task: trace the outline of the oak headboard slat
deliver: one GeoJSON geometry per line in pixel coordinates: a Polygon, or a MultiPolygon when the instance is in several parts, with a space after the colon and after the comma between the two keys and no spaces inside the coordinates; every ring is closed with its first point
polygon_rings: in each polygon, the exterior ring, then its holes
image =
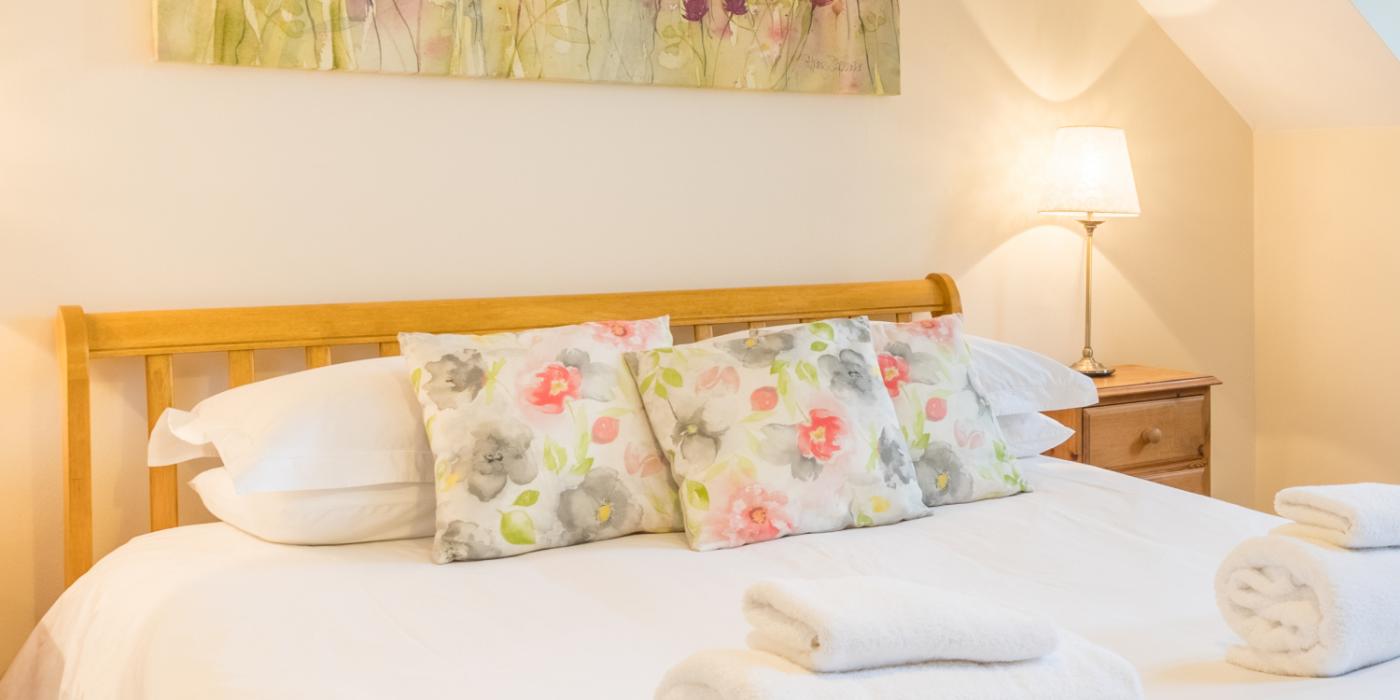
{"type": "MultiPolygon", "coordinates": [[[[65,306],[58,311],[58,348],[63,380],[64,433],[65,579],[71,585],[93,562],[89,361],[94,358],[139,356],[147,358],[148,410],[152,424],[174,395],[171,365],[173,355],[201,352],[225,352],[229,354],[230,386],[253,381],[253,350],[305,347],[308,368],[330,363],[332,346],[367,343],[378,345],[380,355],[397,355],[399,331],[481,333],[566,325],[592,320],[670,316],[674,327],[694,327],[697,338],[712,336],[715,325],[739,323],[754,328],[783,321],[869,315],[908,319],[914,312],[951,313],[961,311],[960,297],[953,279],[936,273],[921,280],[747,288],[448,300],[100,313],[86,314],[81,307],[65,306]]],[[[151,472],[151,528],[176,526],[178,486],[174,466],[151,472]]]]}

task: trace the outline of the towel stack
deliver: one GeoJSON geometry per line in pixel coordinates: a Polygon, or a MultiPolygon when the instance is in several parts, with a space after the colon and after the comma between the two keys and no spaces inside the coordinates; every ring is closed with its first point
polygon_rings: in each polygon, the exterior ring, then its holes
{"type": "Polygon", "coordinates": [[[1275,496],[1275,512],[1295,522],[1241,544],[1226,558],[1216,577],[1217,603],[1230,626],[1246,643],[1229,649],[1227,659],[1240,666],[1269,673],[1299,676],[1330,677],[1400,657],[1400,486],[1377,484],[1286,488],[1275,496]]]}
{"type": "Polygon", "coordinates": [[[1121,658],[1035,618],[976,599],[899,580],[869,577],[774,581],[754,585],[745,595],[744,612],[752,627],[748,650],[699,652],[669,671],[656,693],[657,700],[858,700],[871,697],[886,700],[986,697],[1111,699],[1141,698],[1140,680],[1134,668],[1121,658]]]}

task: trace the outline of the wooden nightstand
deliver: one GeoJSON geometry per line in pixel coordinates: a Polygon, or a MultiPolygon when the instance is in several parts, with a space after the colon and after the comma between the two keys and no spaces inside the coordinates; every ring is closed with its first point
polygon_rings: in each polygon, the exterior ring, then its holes
{"type": "Polygon", "coordinates": [[[1222,382],[1213,376],[1175,370],[1128,365],[1118,367],[1115,376],[1095,379],[1100,400],[1095,406],[1046,413],[1076,431],[1076,436],[1047,454],[1053,457],[1094,465],[1204,495],[1210,495],[1210,388],[1222,382]]]}

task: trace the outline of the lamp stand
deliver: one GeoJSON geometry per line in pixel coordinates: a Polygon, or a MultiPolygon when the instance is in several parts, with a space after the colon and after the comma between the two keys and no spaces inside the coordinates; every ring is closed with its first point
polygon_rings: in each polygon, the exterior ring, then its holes
{"type": "Polygon", "coordinates": [[[1091,377],[1103,377],[1113,375],[1116,370],[1100,362],[1095,358],[1091,342],[1092,320],[1092,282],[1093,236],[1097,227],[1104,222],[1094,220],[1091,215],[1080,222],[1086,230],[1085,263],[1086,282],[1085,291],[1085,324],[1084,345],[1081,359],[1071,365],[1071,368],[1091,377]]]}

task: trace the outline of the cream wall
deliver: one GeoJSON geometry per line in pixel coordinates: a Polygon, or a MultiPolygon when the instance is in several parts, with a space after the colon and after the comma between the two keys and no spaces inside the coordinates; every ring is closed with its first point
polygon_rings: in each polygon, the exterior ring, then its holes
{"type": "MultiPolygon", "coordinates": [[[[1096,346],[1108,361],[1158,363],[1214,372],[1224,379],[1215,414],[1217,494],[1249,501],[1253,484],[1252,145],[1249,128],[1132,0],[926,0],[904,3],[904,96],[870,99],[300,73],[150,64],[147,0],[0,3],[0,364],[0,661],[3,665],[61,588],[58,411],[50,323],[56,304],[78,302],[93,310],[388,299],[901,278],[940,269],[959,276],[973,328],[1072,360],[1079,348],[1081,235],[1035,216],[1035,173],[1056,125],[1092,122],[1128,128],[1145,217],[1110,223],[1101,235],[1096,346]]],[[[145,422],[137,362],[106,362],[96,374],[98,547],[104,551],[140,530],[145,517],[140,433],[145,422]]]]}
{"type": "Polygon", "coordinates": [[[1261,132],[1256,135],[1256,261],[1258,389],[1257,503],[1270,504],[1277,489],[1300,484],[1369,481],[1400,483],[1400,433],[1394,428],[1400,400],[1400,326],[1395,308],[1400,289],[1395,261],[1400,259],[1400,220],[1394,208],[1400,191],[1400,127],[1261,132]]]}

